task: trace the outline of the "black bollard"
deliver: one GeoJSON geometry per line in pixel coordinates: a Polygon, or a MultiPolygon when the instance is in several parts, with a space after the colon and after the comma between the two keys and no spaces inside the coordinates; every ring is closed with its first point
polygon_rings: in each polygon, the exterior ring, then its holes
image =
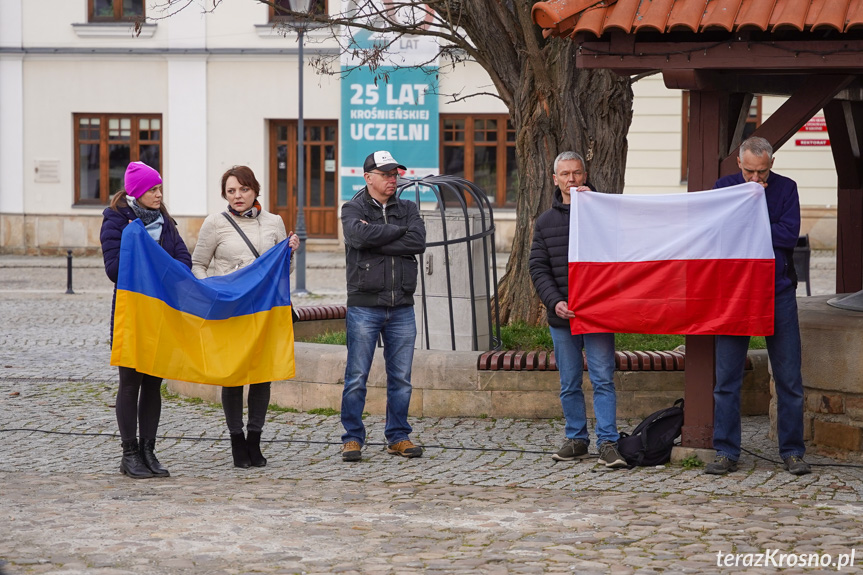
{"type": "Polygon", "coordinates": [[[67,287],[66,294],[74,294],[72,287],[72,250],[67,250],[67,287]]]}

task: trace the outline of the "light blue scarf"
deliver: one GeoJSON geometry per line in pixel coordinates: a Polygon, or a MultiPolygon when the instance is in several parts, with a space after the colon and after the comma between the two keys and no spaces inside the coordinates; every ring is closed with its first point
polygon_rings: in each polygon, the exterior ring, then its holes
{"type": "Polygon", "coordinates": [[[126,195],[127,204],[128,204],[145,226],[148,233],[154,240],[158,242],[161,236],[164,220],[160,210],[154,210],[148,209],[140,205],[134,197],[126,195]]]}

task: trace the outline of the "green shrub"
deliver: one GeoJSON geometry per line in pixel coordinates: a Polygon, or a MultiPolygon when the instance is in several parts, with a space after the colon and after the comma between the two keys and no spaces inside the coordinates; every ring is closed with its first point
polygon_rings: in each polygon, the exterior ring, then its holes
{"type": "Polygon", "coordinates": [[[330,408],[314,408],[307,411],[308,414],[328,416],[339,415],[340,411],[330,408]]]}
{"type": "Polygon", "coordinates": [[[336,345],[346,345],[346,331],[337,331],[335,332],[326,332],[309,338],[299,339],[297,340],[309,343],[314,343],[336,345]]]}
{"type": "Polygon", "coordinates": [[[704,467],[704,463],[698,456],[693,454],[686,457],[680,462],[683,468],[688,470],[700,468],[704,467]]]}
{"type": "Polygon", "coordinates": [[[549,351],[553,350],[553,344],[550,333],[547,327],[542,328],[535,326],[531,326],[522,321],[518,321],[508,325],[501,327],[502,349],[513,350],[544,350],[549,351]]]}

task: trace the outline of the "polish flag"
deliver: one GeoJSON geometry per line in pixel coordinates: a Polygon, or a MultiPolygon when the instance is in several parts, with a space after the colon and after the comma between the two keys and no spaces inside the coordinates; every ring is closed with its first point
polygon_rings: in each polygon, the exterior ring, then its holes
{"type": "Polygon", "coordinates": [[[569,308],[576,314],[570,325],[573,334],[602,332],[719,335],[772,335],[774,320],[774,255],[764,188],[755,182],[703,192],[665,195],[622,195],[572,191],[571,195],[568,280],[569,308]]]}

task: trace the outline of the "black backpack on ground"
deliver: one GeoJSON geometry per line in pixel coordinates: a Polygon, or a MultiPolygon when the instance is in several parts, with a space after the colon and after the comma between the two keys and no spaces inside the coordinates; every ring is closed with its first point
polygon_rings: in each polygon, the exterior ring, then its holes
{"type": "Polygon", "coordinates": [[[646,418],[633,430],[631,434],[621,433],[618,443],[618,450],[630,466],[652,466],[666,464],[670,459],[671,453],[675,440],[680,436],[684,417],[684,399],[679,399],[670,407],[654,412],[646,418]]]}

